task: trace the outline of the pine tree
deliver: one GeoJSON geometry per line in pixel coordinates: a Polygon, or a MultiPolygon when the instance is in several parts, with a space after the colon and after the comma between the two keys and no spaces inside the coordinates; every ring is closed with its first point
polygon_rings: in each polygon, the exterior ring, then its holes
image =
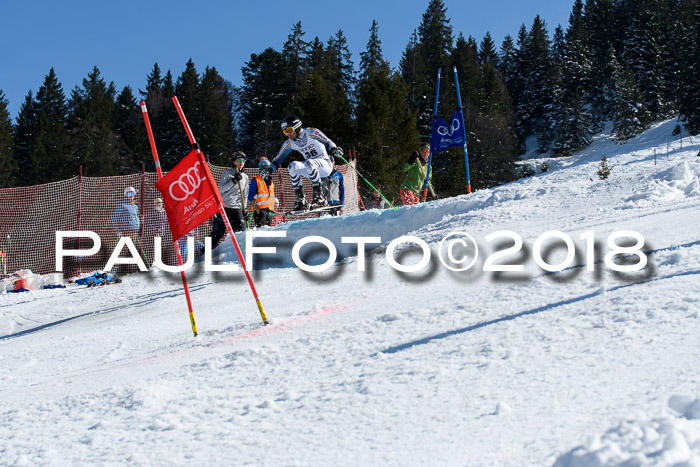
{"type": "Polygon", "coordinates": [[[351,145],[354,141],[354,126],[353,122],[354,96],[354,90],[356,83],[354,68],[346,37],[341,29],[327,42],[325,65],[321,70],[334,108],[329,120],[320,123],[320,129],[326,133],[338,145],[351,145]]]}
{"type": "Polygon", "coordinates": [[[409,87],[407,94],[407,100],[409,107],[412,111],[418,109],[421,90],[423,77],[425,74],[427,65],[424,59],[424,54],[420,52],[422,47],[418,40],[417,31],[414,30],[400,60],[399,67],[402,77],[409,87]]]}
{"type": "MultiPolygon", "coordinates": [[[[614,48],[615,36],[615,22],[613,0],[586,0],[584,20],[586,29],[589,35],[588,41],[591,61],[591,76],[588,93],[592,108],[592,117],[595,122],[611,119],[614,114],[614,91],[615,87],[614,72],[612,65],[612,60],[616,53],[614,48]]],[[[594,124],[594,130],[598,131],[601,127],[594,124]]]]}
{"type": "Polygon", "coordinates": [[[316,36],[313,41],[309,44],[306,75],[312,71],[321,69],[323,65],[325,57],[325,47],[322,41],[316,36]]]}
{"type": "Polygon", "coordinates": [[[646,0],[632,1],[628,7],[631,14],[629,26],[625,33],[625,38],[622,56],[625,64],[630,66],[636,83],[642,93],[645,105],[654,119],[668,116],[668,109],[663,97],[665,93],[665,84],[663,80],[663,66],[660,45],[662,41],[660,35],[658,20],[658,16],[655,9],[649,7],[646,0]]]}
{"type": "Polygon", "coordinates": [[[125,86],[116,98],[112,125],[118,137],[119,172],[123,174],[133,173],[142,169],[142,165],[151,161],[152,157],[141,111],[137,103],[131,87],[125,86]]]}
{"type": "Polygon", "coordinates": [[[478,55],[479,61],[482,65],[491,64],[498,68],[499,62],[498,54],[496,50],[495,44],[489,32],[487,31],[480,45],[478,55]]]}
{"type": "Polygon", "coordinates": [[[328,40],[325,49],[315,41],[311,48],[312,60],[316,65],[311,71],[309,79],[295,98],[294,103],[305,126],[315,127],[321,130],[339,146],[346,146],[354,144],[353,99],[354,89],[356,81],[353,63],[344,32],[340,30],[328,40]]]}
{"type": "Polygon", "coordinates": [[[538,139],[538,148],[540,152],[546,152],[554,138],[555,106],[555,85],[553,77],[553,64],[550,41],[544,20],[537,15],[521,49],[523,73],[522,93],[519,97],[516,109],[520,120],[519,128],[526,133],[519,134],[521,138],[534,134],[538,139]]]}
{"type": "Polygon", "coordinates": [[[77,165],[71,162],[70,143],[66,127],[66,114],[67,110],[65,98],[62,88],[52,67],[39,89],[32,105],[31,120],[28,124],[29,133],[25,135],[32,141],[26,141],[18,145],[18,149],[25,147],[30,147],[30,154],[24,154],[19,167],[22,173],[20,179],[23,184],[37,184],[50,182],[77,175],[77,165]],[[53,170],[45,170],[49,166],[53,170]]]}
{"type": "MultiPolygon", "coordinates": [[[[505,79],[493,60],[486,60],[482,67],[479,63],[479,48],[475,40],[470,36],[466,41],[461,33],[455,44],[452,59],[457,66],[467,135],[472,188],[479,189],[511,181],[514,177],[516,141],[513,135],[514,115],[510,96],[505,85],[505,79]]],[[[463,148],[452,148],[435,156],[435,183],[442,195],[449,196],[465,193],[466,188],[466,174],[463,148]]],[[[516,57],[512,55],[510,66],[515,70],[516,57]]]]}
{"type": "Polygon", "coordinates": [[[36,155],[36,142],[35,138],[36,124],[36,105],[32,91],[30,90],[21,106],[17,117],[14,131],[15,153],[16,167],[15,178],[17,186],[25,186],[32,185],[40,183],[33,178],[39,176],[35,172],[37,166],[36,155]]]}
{"type": "Polygon", "coordinates": [[[295,97],[295,103],[299,111],[298,113],[305,127],[317,127],[338,144],[335,135],[327,130],[325,125],[334,119],[335,107],[332,96],[326,81],[322,76],[320,70],[315,70],[311,72],[308,81],[299,94],[295,97]]]}
{"type": "Polygon", "coordinates": [[[415,123],[415,112],[410,111],[406,98],[409,88],[399,73],[392,71],[387,61],[383,58],[377,23],[373,21],[365,51],[360,54],[360,79],[357,87],[358,103],[356,110],[357,144],[360,155],[359,159],[363,172],[374,184],[378,184],[387,197],[395,196],[398,192],[402,164],[407,154],[411,153],[419,143],[415,123]]]}
{"type": "MultiPolygon", "coordinates": [[[[419,66],[421,73],[410,78],[415,79],[415,89],[413,90],[415,101],[412,110],[418,109],[418,127],[421,137],[426,140],[430,140],[435,91],[437,83],[437,71],[440,67],[443,76],[449,75],[451,70],[449,59],[452,51],[454,39],[450,22],[443,0],[430,0],[428,6],[423,14],[421,23],[418,28],[419,47],[415,49],[419,56],[419,66]]],[[[439,102],[447,108],[454,107],[456,102],[454,93],[443,86],[439,102]]],[[[406,75],[403,75],[407,82],[411,82],[406,75]]]]}
{"type": "Polygon", "coordinates": [[[236,136],[233,119],[234,97],[230,83],[226,82],[214,67],[206,67],[198,89],[198,97],[200,117],[198,132],[198,142],[213,163],[217,165],[225,165],[229,163],[236,147],[236,136]]]}
{"type": "Polygon", "coordinates": [[[672,0],[667,2],[664,14],[661,20],[661,33],[662,42],[660,46],[662,61],[662,80],[664,84],[664,93],[663,98],[671,115],[678,115],[682,93],[682,74],[687,51],[685,40],[687,33],[687,26],[683,20],[680,0],[672,0]]]}
{"type": "Polygon", "coordinates": [[[381,41],[379,38],[377,21],[373,20],[370,30],[370,36],[365,51],[360,53],[360,80],[365,80],[370,72],[377,72],[382,65],[382,52],[381,41]]]}
{"type": "MultiPolygon", "coordinates": [[[[292,28],[282,48],[283,64],[282,69],[283,69],[281,78],[283,83],[282,88],[287,95],[286,100],[291,105],[294,96],[298,93],[308,77],[309,44],[304,39],[305,32],[303,30],[301,21],[298,21],[292,28]]],[[[286,113],[291,113],[292,109],[288,108],[286,113]]]]}
{"type": "Polygon", "coordinates": [[[566,35],[566,44],[561,65],[561,97],[558,103],[558,121],[554,151],[558,155],[567,156],[578,150],[585,148],[590,144],[592,119],[585,97],[590,86],[589,82],[591,70],[591,64],[588,47],[588,36],[582,14],[583,5],[581,0],[576,0],[570,18],[569,28],[566,35]]]}
{"type": "Polygon", "coordinates": [[[479,56],[481,64],[480,82],[480,96],[479,109],[483,112],[490,115],[495,114],[502,114],[505,112],[506,98],[507,91],[505,86],[505,82],[498,68],[498,59],[494,44],[488,31],[481,43],[479,51],[479,56]]]}
{"type": "Polygon", "coordinates": [[[502,43],[499,53],[499,69],[509,87],[511,78],[517,73],[516,62],[516,55],[517,51],[512,37],[508,33],[505,37],[502,43]]]}
{"type": "Polygon", "coordinates": [[[618,64],[615,75],[616,79],[616,88],[615,115],[613,125],[613,135],[618,142],[623,143],[632,137],[640,133],[646,129],[651,121],[651,117],[644,104],[642,93],[635,83],[630,65],[625,66],[623,70],[618,64]]]}
{"type": "Polygon", "coordinates": [[[381,58],[377,66],[369,68],[364,78],[359,82],[359,101],[357,109],[358,141],[358,158],[362,172],[374,184],[379,184],[387,197],[397,195],[402,172],[401,167],[406,158],[417,146],[419,141],[415,123],[415,112],[411,112],[405,99],[407,85],[398,73],[392,71],[386,61],[381,58]]]}
{"type": "Polygon", "coordinates": [[[5,97],[4,92],[0,88],[0,188],[2,188],[14,186],[15,181],[14,178],[15,162],[14,155],[14,144],[12,132],[12,124],[8,108],[9,102],[5,97]]]}
{"type": "Polygon", "coordinates": [[[282,70],[284,62],[282,54],[269,47],[259,54],[251,54],[251,58],[242,69],[243,79],[240,101],[240,146],[250,157],[259,156],[275,156],[283,140],[283,136],[280,130],[279,121],[285,116],[285,110],[289,107],[281,87],[282,70]]]}
{"type": "Polygon", "coordinates": [[[461,33],[455,42],[455,46],[452,52],[451,61],[457,68],[460,88],[460,93],[463,101],[462,106],[467,113],[472,109],[478,108],[480,104],[481,69],[478,60],[478,53],[475,40],[471,36],[466,40],[461,33]]]}
{"type": "Polygon", "coordinates": [[[82,82],[82,88],[75,87],[72,92],[69,104],[68,126],[72,140],[73,156],[71,162],[75,165],[73,169],[77,171],[77,166],[82,164],[84,173],[88,176],[107,176],[120,174],[120,158],[117,143],[116,133],[112,127],[115,104],[116,90],[112,81],[108,85],[101,76],[99,69],[95,66],[82,82]]]}
{"type": "Polygon", "coordinates": [[[453,32],[449,17],[447,15],[447,9],[443,0],[430,0],[428,6],[423,14],[421,23],[418,28],[418,35],[422,48],[422,52],[425,56],[428,73],[435,73],[438,68],[447,70],[449,63],[449,59],[454,39],[453,32]]]}
{"type": "MultiPolygon", "coordinates": [[[[199,143],[206,130],[204,126],[199,92],[200,80],[199,74],[191,57],[186,63],[184,70],[175,82],[175,89],[174,94],[177,98],[196,139],[199,143]]],[[[164,154],[165,162],[172,166],[176,165],[181,159],[191,151],[191,146],[187,135],[173,103],[166,106],[167,126],[166,134],[169,140],[168,149],[164,154]]],[[[210,154],[205,151],[206,156],[210,154]]],[[[164,89],[164,94],[168,92],[164,89]]]]}
{"type": "Polygon", "coordinates": [[[520,152],[525,152],[525,140],[532,132],[532,114],[531,110],[528,106],[523,104],[526,97],[525,91],[527,70],[528,34],[525,24],[522,24],[518,32],[514,62],[510,73],[506,81],[509,93],[513,101],[513,107],[516,113],[515,132],[520,152]]]}
{"type": "Polygon", "coordinates": [[[596,172],[597,175],[600,180],[604,180],[608,179],[611,173],[611,169],[607,162],[608,160],[606,156],[602,156],[601,161],[599,167],[596,172]]]}
{"type": "Polygon", "coordinates": [[[700,2],[696,2],[693,9],[689,6],[685,6],[684,10],[692,10],[692,20],[684,18],[687,23],[686,45],[687,51],[686,60],[684,64],[682,76],[683,89],[680,108],[687,130],[692,134],[700,133],[700,66],[697,65],[700,63],[700,2]]]}
{"type": "MultiPolygon", "coordinates": [[[[183,155],[175,149],[183,144],[182,135],[184,134],[172,102],[172,98],[175,94],[172,74],[169,69],[163,77],[160,67],[156,61],[151,71],[147,76],[145,89],[140,91],[141,96],[146,102],[148,110],[149,118],[162,168],[166,171],[170,171],[183,155]]],[[[155,170],[151,155],[145,163],[150,170],[155,170]]]]}
{"type": "MultiPolygon", "coordinates": [[[[497,114],[490,115],[479,112],[470,112],[469,116],[465,115],[465,123],[468,133],[467,139],[468,143],[469,163],[472,186],[475,190],[496,186],[515,180],[515,172],[516,150],[517,144],[506,116],[497,114]]],[[[450,173],[451,181],[447,195],[452,196],[465,193],[466,179],[464,157],[463,151],[459,147],[457,151],[449,150],[450,158],[450,173]]]]}
{"type": "Polygon", "coordinates": [[[187,109],[187,116],[188,122],[199,122],[198,91],[200,80],[196,67],[191,57],[186,63],[185,69],[177,79],[175,86],[175,93],[183,109],[187,109]]]}

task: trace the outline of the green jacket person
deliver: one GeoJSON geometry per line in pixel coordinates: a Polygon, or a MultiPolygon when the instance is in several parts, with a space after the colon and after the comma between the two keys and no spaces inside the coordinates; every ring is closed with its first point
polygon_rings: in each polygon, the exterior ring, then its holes
{"type": "MultiPolygon", "coordinates": [[[[402,168],[407,174],[400,187],[400,196],[404,205],[411,205],[420,203],[420,194],[424,188],[426,175],[428,168],[428,159],[430,152],[430,145],[425,143],[420,146],[420,153],[414,152],[410,157],[407,162],[404,163],[402,168]]],[[[432,196],[435,197],[435,193],[431,182],[429,180],[428,187],[432,196]]],[[[432,170],[429,177],[432,181],[432,170]]]]}

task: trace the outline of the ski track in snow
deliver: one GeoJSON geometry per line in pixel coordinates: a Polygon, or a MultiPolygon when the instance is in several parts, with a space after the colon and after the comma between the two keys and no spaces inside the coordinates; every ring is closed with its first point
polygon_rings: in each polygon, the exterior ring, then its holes
{"type": "MultiPolygon", "coordinates": [[[[281,226],[289,237],[279,247],[277,262],[259,259],[253,276],[272,326],[263,327],[243,273],[188,273],[199,337],[193,338],[179,276],[157,272],[126,277],[122,284],[99,288],[38,291],[0,296],[0,393],[4,402],[0,415],[0,465],[223,465],[560,465],[700,465],[700,289],[700,183],[699,138],[680,146],[670,135],[675,121],[661,123],[623,146],[599,136],[589,148],[572,158],[549,160],[550,172],[492,189],[412,207],[298,221],[281,226]],[[644,235],[649,268],[619,277],[596,257],[596,273],[584,270],[585,255],[561,273],[542,272],[531,259],[534,239],[550,229],[566,232],[583,252],[582,233],[593,230],[605,253],[605,237],[618,230],[634,230],[644,235]],[[484,237],[497,230],[512,230],[523,238],[525,271],[500,277],[479,270],[494,247],[484,237]],[[317,234],[333,241],[343,259],[323,273],[307,274],[294,267],[288,251],[295,240],[317,234]],[[429,243],[434,257],[426,272],[402,275],[391,268],[384,255],[387,243],[402,235],[414,235],[429,243]],[[457,231],[470,232],[480,245],[480,259],[471,271],[451,273],[435,259],[438,244],[446,234],[457,231]],[[359,272],[355,249],[340,244],[342,236],[382,236],[382,243],[366,255],[367,271],[359,272]],[[594,173],[604,153],[613,167],[609,181],[598,181],[594,173]]],[[[213,252],[220,261],[233,262],[235,254],[230,244],[213,252]]],[[[411,249],[401,248],[406,263],[418,261],[411,249]]],[[[564,252],[553,250],[551,263],[559,262],[564,252]]],[[[319,265],[328,257],[321,254],[308,260],[319,265]]]]}

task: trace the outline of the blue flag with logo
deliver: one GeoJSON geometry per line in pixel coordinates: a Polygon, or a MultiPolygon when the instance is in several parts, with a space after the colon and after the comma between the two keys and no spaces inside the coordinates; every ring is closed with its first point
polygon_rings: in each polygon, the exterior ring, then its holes
{"type": "Polygon", "coordinates": [[[433,148],[434,152],[437,153],[452,147],[459,146],[464,146],[465,142],[465,133],[464,128],[459,110],[457,110],[449,123],[438,117],[436,117],[436,123],[433,128],[433,133],[432,138],[434,143],[433,148]]]}

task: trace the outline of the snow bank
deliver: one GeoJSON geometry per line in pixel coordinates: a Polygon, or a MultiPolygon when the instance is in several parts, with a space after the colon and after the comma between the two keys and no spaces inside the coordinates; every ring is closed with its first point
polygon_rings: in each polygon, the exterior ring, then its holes
{"type": "Polygon", "coordinates": [[[696,466],[700,465],[700,399],[682,396],[673,396],[669,402],[669,407],[679,414],[646,421],[626,421],[601,436],[596,436],[585,445],[578,447],[559,457],[554,465],[558,467],[585,467],[623,465],[673,465],[696,466]]]}
{"type": "MultiPolygon", "coordinates": [[[[273,246],[278,250],[273,257],[264,253],[255,258],[254,269],[258,270],[262,269],[295,267],[291,253],[293,245],[303,238],[311,236],[321,236],[334,244],[339,259],[358,255],[356,243],[342,243],[342,237],[380,237],[380,242],[367,244],[366,251],[368,252],[381,246],[385,246],[393,240],[429,225],[435,224],[472,210],[490,205],[495,201],[488,190],[483,190],[477,194],[446,199],[413,206],[405,206],[398,209],[373,210],[336,217],[330,216],[294,221],[279,225],[266,231],[284,231],[285,239],[267,239],[259,238],[254,240],[253,244],[256,248],[273,246]]],[[[309,265],[324,264],[328,258],[328,249],[323,246],[311,245],[301,250],[303,261],[309,265]],[[306,248],[312,251],[311,255],[304,257],[306,248]]],[[[237,256],[231,241],[224,241],[213,253],[215,264],[238,263],[237,256]]],[[[244,233],[237,233],[237,239],[245,253],[251,242],[245,238],[244,233]]]]}
{"type": "Polygon", "coordinates": [[[652,182],[652,192],[655,197],[660,200],[669,199],[678,199],[693,196],[700,196],[700,182],[699,178],[700,170],[700,162],[692,162],[684,161],[658,174],[652,182]]]}

